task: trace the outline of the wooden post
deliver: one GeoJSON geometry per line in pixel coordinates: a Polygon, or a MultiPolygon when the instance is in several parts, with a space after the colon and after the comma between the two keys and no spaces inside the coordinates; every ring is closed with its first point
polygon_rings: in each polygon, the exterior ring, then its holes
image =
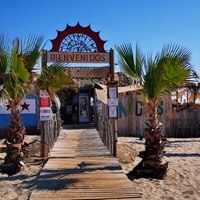
{"type": "Polygon", "coordinates": [[[49,148],[48,149],[47,134],[47,130],[48,132],[47,127],[48,129],[47,125],[48,127],[47,121],[41,121],[40,125],[41,123],[41,157],[44,158],[48,158],[49,148]]]}
{"type": "Polygon", "coordinates": [[[47,66],[47,51],[43,49],[42,52],[42,59],[41,63],[42,67],[45,66],[47,66]]]}
{"type": "Polygon", "coordinates": [[[115,68],[114,55],[114,51],[111,47],[110,52],[110,68],[111,78],[111,82],[115,81],[114,80],[114,74],[115,68]]]}
{"type": "MultiPolygon", "coordinates": [[[[116,132],[117,134],[116,127],[116,118],[110,118],[112,130],[112,139],[113,143],[112,146],[112,152],[115,157],[116,157],[117,153],[117,136],[116,132]]],[[[119,83],[115,83],[114,76],[115,68],[114,55],[114,51],[111,47],[110,52],[110,67],[111,77],[110,84],[114,84],[117,88],[117,84],[119,83]]],[[[118,95],[117,93],[117,97],[118,99],[118,95]]]]}
{"type": "MultiPolygon", "coordinates": [[[[41,137],[40,135],[41,139],[41,157],[46,158],[48,157],[49,150],[48,149],[47,134],[48,129],[47,131],[48,126],[47,128],[48,124],[47,121],[40,121],[40,129],[41,137]]],[[[41,60],[42,67],[47,65],[47,52],[46,50],[42,50],[42,62],[41,60]]],[[[39,97],[40,103],[41,105],[41,101],[39,97]]]]}

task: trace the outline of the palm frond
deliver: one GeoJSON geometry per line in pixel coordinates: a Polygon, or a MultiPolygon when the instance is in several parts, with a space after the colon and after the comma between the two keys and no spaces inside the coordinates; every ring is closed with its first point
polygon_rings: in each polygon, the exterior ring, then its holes
{"type": "Polygon", "coordinates": [[[118,53],[118,63],[120,66],[122,71],[132,77],[135,78],[141,77],[143,88],[143,95],[148,99],[154,99],[156,103],[163,98],[171,92],[175,87],[179,87],[184,83],[198,77],[196,72],[190,62],[191,54],[190,50],[182,46],[175,44],[168,44],[163,46],[161,53],[157,53],[155,57],[151,55],[143,56],[136,45],[136,49],[135,58],[133,53],[131,44],[129,43],[127,44],[115,45],[116,49],[118,53]]]}
{"type": "Polygon", "coordinates": [[[136,52],[135,56],[134,56],[131,43],[126,43],[128,44],[123,43],[120,45],[115,45],[115,48],[118,54],[118,59],[117,59],[119,67],[120,67],[123,72],[127,75],[132,77],[136,79],[140,77],[142,72],[142,66],[144,59],[144,58],[138,46],[136,44],[136,52]]]}
{"type": "Polygon", "coordinates": [[[27,70],[31,73],[36,63],[36,62],[39,58],[41,54],[41,51],[44,46],[43,44],[44,38],[43,36],[30,35],[26,37],[25,36],[25,40],[21,39],[20,48],[19,46],[19,51],[18,53],[22,56],[24,60],[24,64],[27,70]]]}
{"type": "Polygon", "coordinates": [[[24,66],[24,58],[20,55],[18,53],[19,45],[18,41],[13,47],[12,51],[11,60],[11,69],[9,69],[13,72],[12,73],[16,75],[16,80],[14,81],[18,82],[16,81],[28,82],[30,78],[30,74],[26,68],[24,66]]]}
{"type": "Polygon", "coordinates": [[[11,42],[10,38],[5,37],[3,33],[1,33],[0,36],[0,79],[3,83],[3,87],[2,94],[4,93],[8,98],[15,99],[23,97],[30,93],[32,90],[32,79],[35,75],[33,69],[36,64],[37,63],[43,46],[42,46],[44,38],[43,36],[30,35],[24,38],[25,39],[21,38],[21,40],[17,37],[11,42]]]}
{"type": "Polygon", "coordinates": [[[37,86],[41,89],[47,90],[48,91],[52,93],[57,93],[68,85],[69,85],[75,82],[74,81],[67,71],[67,68],[61,63],[57,64],[55,64],[51,66],[48,66],[42,67],[42,72],[37,82],[37,86]]]}
{"type": "Polygon", "coordinates": [[[1,32],[0,35],[0,76],[8,72],[9,70],[9,66],[11,50],[11,40],[10,38],[5,36],[6,35],[1,32]]]}
{"type": "MultiPolygon", "coordinates": [[[[197,79],[199,79],[198,73],[196,72],[190,62],[191,60],[191,51],[187,48],[183,46],[176,44],[169,43],[169,44],[164,45],[162,49],[161,56],[162,59],[159,60],[161,60],[164,58],[168,58],[170,61],[171,65],[173,65],[174,70],[172,71],[176,72],[180,72],[180,69],[183,73],[183,70],[186,77],[185,81],[193,81],[197,79]],[[177,68],[179,69],[175,69],[175,66],[177,68]]],[[[178,77],[182,77],[181,75],[178,77]]]]}

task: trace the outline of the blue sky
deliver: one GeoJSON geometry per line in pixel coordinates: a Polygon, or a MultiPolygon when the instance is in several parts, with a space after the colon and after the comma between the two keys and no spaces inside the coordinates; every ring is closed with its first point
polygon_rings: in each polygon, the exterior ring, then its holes
{"type": "Polygon", "coordinates": [[[0,31],[11,37],[22,36],[29,34],[43,35],[47,43],[45,47],[48,50],[52,49],[50,39],[56,38],[57,34],[57,30],[61,31],[65,29],[67,24],[74,26],[79,22],[83,26],[91,25],[92,31],[100,31],[100,37],[104,40],[108,40],[105,44],[105,49],[108,50],[116,44],[130,41],[135,48],[136,42],[145,54],[154,54],[161,50],[162,46],[167,43],[176,43],[189,48],[192,53],[192,58],[191,62],[198,73],[200,74],[200,0],[97,0],[40,0],[36,0],[32,1],[22,0],[15,1],[11,0],[1,1],[0,24],[0,31]]]}

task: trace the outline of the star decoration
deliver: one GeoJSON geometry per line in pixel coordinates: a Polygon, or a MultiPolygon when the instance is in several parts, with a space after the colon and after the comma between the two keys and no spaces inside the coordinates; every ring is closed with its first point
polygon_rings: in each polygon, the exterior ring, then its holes
{"type": "Polygon", "coordinates": [[[5,110],[9,110],[11,107],[9,104],[5,106],[8,108],[5,110]]]}
{"type": "Polygon", "coordinates": [[[26,102],[23,103],[25,104],[21,104],[22,108],[22,111],[26,109],[26,110],[30,110],[28,108],[30,104],[26,104],[26,102]]]}

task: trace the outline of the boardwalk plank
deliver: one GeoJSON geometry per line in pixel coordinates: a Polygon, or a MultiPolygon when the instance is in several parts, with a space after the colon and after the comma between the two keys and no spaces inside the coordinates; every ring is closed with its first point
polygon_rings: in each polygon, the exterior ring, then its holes
{"type": "Polygon", "coordinates": [[[141,195],[136,191],[133,184],[122,171],[122,169],[117,160],[108,150],[103,144],[95,128],[88,129],[63,129],[60,134],[50,154],[48,161],[42,170],[40,175],[36,183],[35,188],[30,196],[30,200],[35,200],[46,199],[51,200],[55,199],[66,200],[81,200],[88,199],[92,200],[103,199],[141,199],[141,195]]]}

